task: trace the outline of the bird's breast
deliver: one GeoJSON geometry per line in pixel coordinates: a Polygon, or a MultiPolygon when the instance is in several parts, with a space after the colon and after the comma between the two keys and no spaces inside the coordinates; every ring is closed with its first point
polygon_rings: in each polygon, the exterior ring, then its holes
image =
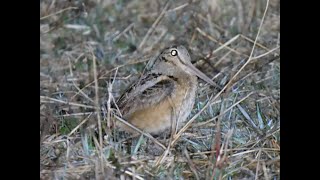
{"type": "Polygon", "coordinates": [[[156,134],[164,131],[171,127],[171,123],[178,120],[179,124],[185,121],[189,115],[193,107],[195,99],[195,95],[197,87],[197,80],[198,79],[194,78],[187,81],[178,82],[175,84],[173,92],[166,98],[162,101],[158,103],[153,105],[136,111],[125,117],[128,121],[130,123],[142,130],[149,133],[154,133],[156,134]]]}

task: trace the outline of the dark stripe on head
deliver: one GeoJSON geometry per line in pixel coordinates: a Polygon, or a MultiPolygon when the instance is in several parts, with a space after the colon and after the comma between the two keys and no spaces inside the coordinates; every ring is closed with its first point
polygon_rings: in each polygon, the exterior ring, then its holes
{"type": "Polygon", "coordinates": [[[180,62],[184,65],[186,65],[181,59],[178,53],[178,56],[177,56],[180,62]]]}
{"type": "Polygon", "coordinates": [[[173,81],[178,81],[178,78],[177,78],[173,76],[168,76],[169,78],[175,80],[173,81]]]}
{"type": "Polygon", "coordinates": [[[162,55],[161,59],[166,62],[168,62],[168,60],[163,56],[162,55]]]}

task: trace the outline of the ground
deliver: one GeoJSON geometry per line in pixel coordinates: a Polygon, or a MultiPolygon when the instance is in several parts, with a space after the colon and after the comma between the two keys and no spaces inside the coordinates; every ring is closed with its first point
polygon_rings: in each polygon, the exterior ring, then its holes
{"type": "Polygon", "coordinates": [[[175,1],[109,0],[62,0],[58,1],[40,0],[40,7],[40,179],[216,179],[280,179],[280,0],[261,1],[257,0],[179,0],[175,1]],[[219,91],[200,80],[196,103],[187,123],[173,139],[162,136],[149,137],[146,133],[135,138],[111,126],[116,114],[111,105],[121,94],[140,74],[148,61],[157,55],[161,49],[174,44],[181,44],[188,48],[192,59],[192,63],[217,83],[224,87],[224,91],[219,91]],[[160,142],[166,150],[160,148],[160,142]]]}

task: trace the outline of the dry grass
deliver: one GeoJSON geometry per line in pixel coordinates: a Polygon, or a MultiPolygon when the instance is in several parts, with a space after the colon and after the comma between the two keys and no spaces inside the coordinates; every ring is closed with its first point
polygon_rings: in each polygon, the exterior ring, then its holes
{"type": "Polygon", "coordinates": [[[195,179],[279,179],[280,167],[280,0],[263,1],[249,0],[167,1],[144,1],[138,0],[130,1],[94,0],[78,1],[58,1],[40,0],[40,175],[41,179],[195,179]],[[149,59],[153,57],[163,48],[174,43],[184,45],[189,49],[194,64],[217,83],[224,87],[223,92],[212,89],[201,81],[196,104],[187,124],[171,138],[155,137],[145,133],[135,138],[111,127],[112,121],[120,119],[116,109],[112,109],[111,105],[131,81],[137,78],[149,59]]]}

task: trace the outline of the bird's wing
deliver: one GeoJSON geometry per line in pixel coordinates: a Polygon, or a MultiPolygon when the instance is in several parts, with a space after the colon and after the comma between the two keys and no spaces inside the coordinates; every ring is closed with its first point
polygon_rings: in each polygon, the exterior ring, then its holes
{"type": "Polygon", "coordinates": [[[120,97],[117,102],[119,108],[123,115],[132,113],[138,110],[157,104],[167,97],[171,94],[174,88],[174,84],[173,79],[165,75],[157,74],[147,74],[139,80],[131,85],[120,97]]]}

